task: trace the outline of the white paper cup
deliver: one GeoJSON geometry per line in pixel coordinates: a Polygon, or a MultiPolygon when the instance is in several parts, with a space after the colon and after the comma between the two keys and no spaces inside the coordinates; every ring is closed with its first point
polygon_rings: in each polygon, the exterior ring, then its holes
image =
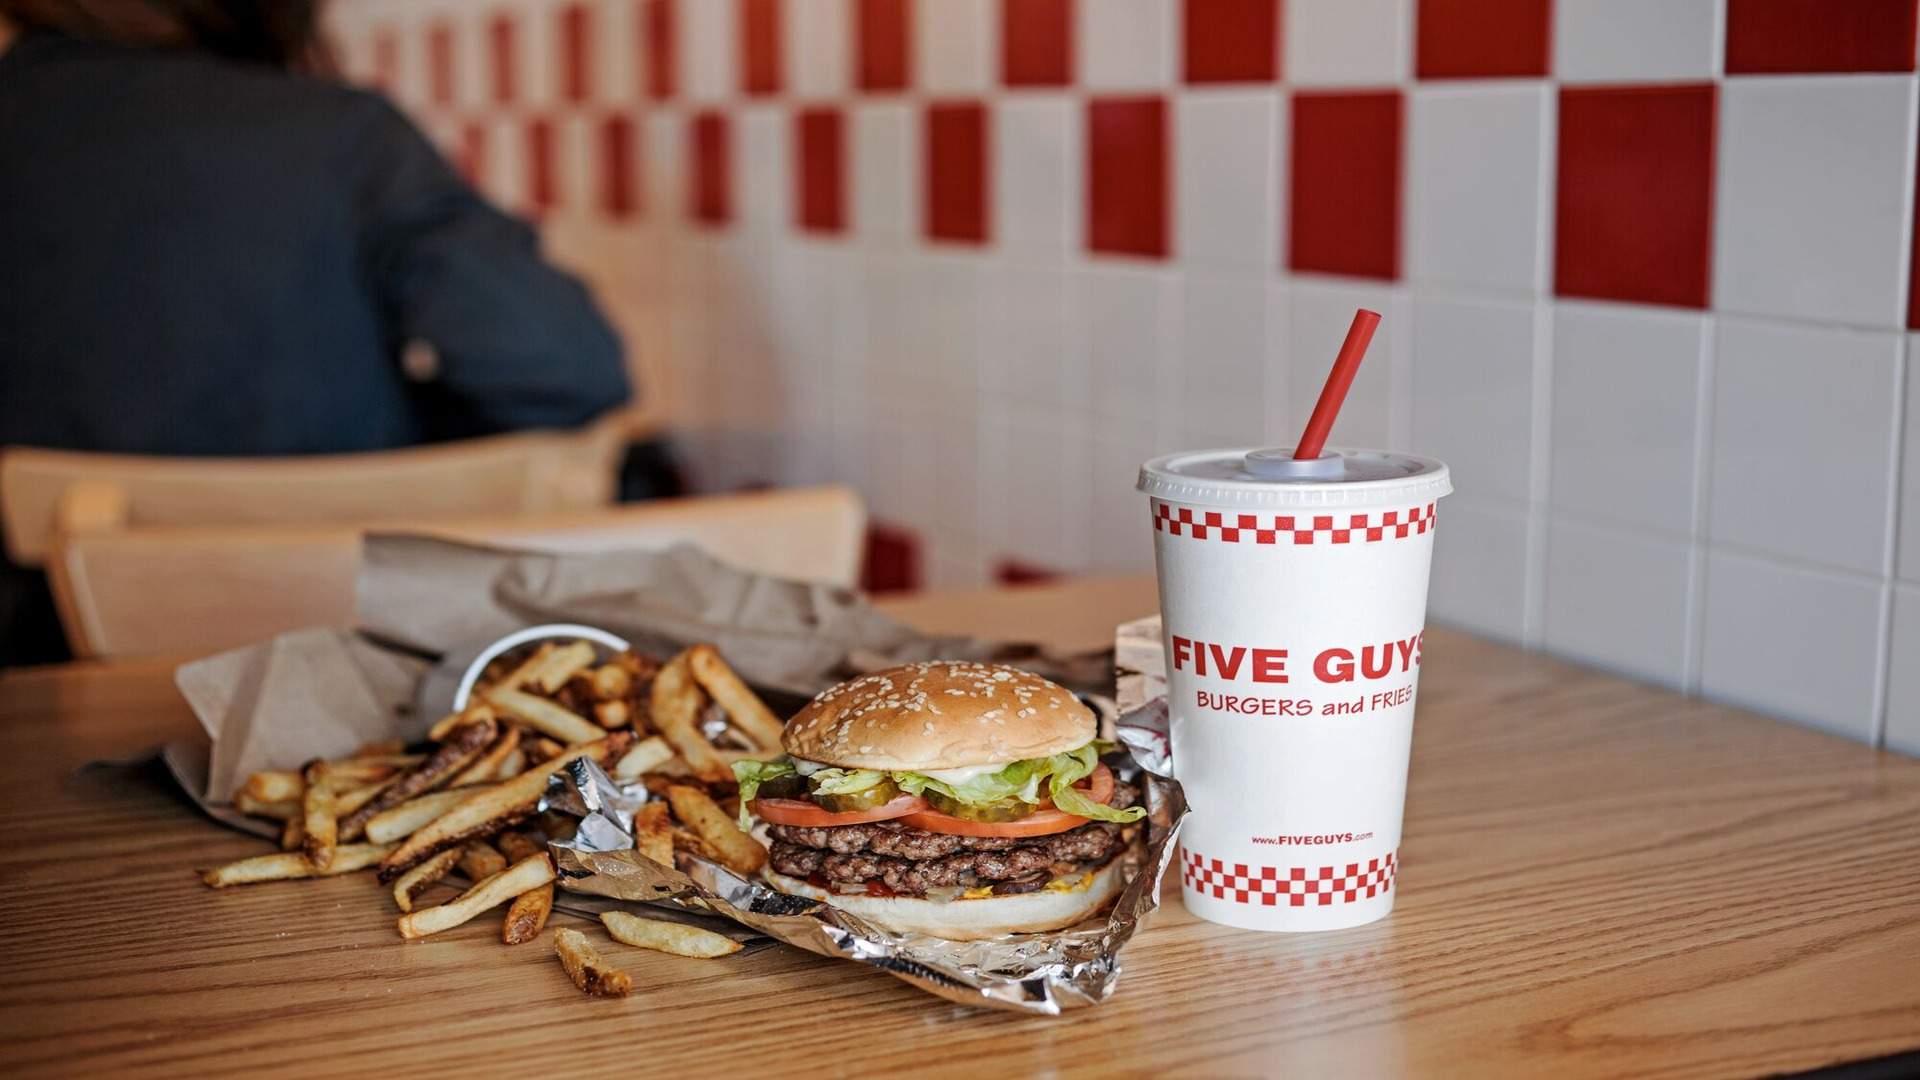
{"type": "Polygon", "coordinates": [[[1193,810],[1181,836],[1183,897],[1190,912],[1220,924],[1270,931],[1328,930],[1369,923],[1390,913],[1398,887],[1399,847],[1437,501],[1451,490],[1447,467],[1432,459],[1370,451],[1328,451],[1316,462],[1292,463],[1287,449],[1175,453],[1144,464],[1137,487],[1150,497],[1167,659],[1173,766],[1193,810]]]}

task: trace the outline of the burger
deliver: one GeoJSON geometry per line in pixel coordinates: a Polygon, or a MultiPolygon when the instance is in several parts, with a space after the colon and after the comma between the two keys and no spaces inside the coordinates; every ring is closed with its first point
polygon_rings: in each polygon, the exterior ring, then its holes
{"type": "Polygon", "coordinates": [[[1049,681],[1009,667],[961,661],[933,661],[890,668],[839,685],[820,694],[785,725],[779,759],[736,763],[744,828],[764,821],[770,849],[765,878],[777,890],[821,900],[892,931],[962,940],[1063,928],[1099,911],[1117,895],[1144,815],[1135,786],[1119,781],[1102,760],[1095,716],[1072,693],[1049,681]]]}

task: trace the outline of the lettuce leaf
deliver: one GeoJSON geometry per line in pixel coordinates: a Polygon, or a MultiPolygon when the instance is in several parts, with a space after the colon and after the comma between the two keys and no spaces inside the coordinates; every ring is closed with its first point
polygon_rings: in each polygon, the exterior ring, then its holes
{"type": "Polygon", "coordinates": [[[1122,822],[1138,820],[1145,812],[1143,808],[1114,809],[1098,803],[1073,789],[1072,785],[1090,775],[1098,764],[1100,753],[1111,745],[1095,740],[1073,751],[1046,757],[1017,761],[994,773],[976,776],[961,784],[951,784],[917,773],[894,773],[895,782],[904,790],[916,796],[930,790],[964,803],[990,803],[1013,797],[1037,806],[1042,800],[1042,783],[1055,806],[1066,812],[1096,820],[1122,822]]]}
{"type": "Polygon", "coordinates": [[[783,757],[766,762],[743,760],[733,762],[732,769],[739,786],[739,799],[740,805],[739,820],[742,830],[750,829],[750,815],[746,806],[755,796],[759,787],[764,783],[780,777],[793,774],[797,771],[791,760],[783,757]]]}
{"type": "Polygon", "coordinates": [[[815,771],[808,777],[811,793],[826,795],[842,795],[853,794],[875,786],[888,778],[888,774],[883,771],[868,769],[846,769],[829,767],[815,771]]]}

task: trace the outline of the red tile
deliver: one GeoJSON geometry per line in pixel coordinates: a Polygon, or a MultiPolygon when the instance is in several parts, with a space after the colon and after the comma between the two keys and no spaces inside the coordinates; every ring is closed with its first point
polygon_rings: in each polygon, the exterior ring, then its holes
{"type": "Polygon", "coordinates": [[[1184,0],[1184,78],[1189,83],[1246,82],[1274,81],[1278,76],[1280,0],[1184,0]]]}
{"type": "Polygon", "coordinates": [[[977,102],[929,104],[927,108],[925,128],[925,234],[932,240],[979,243],[988,241],[988,121],[985,106],[977,102]]]}
{"type": "Polygon", "coordinates": [[[1513,76],[1545,76],[1548,72],[1551,31],[1551,0],[1421,0],[1417,7],[1416,69],[1418,77],[1425,79],[1513,76]]]}
{"type": "Polygon", "coordinates": [[[731,189],[729,136],[727,116],[717,112],[703,112],[693,118],[690,127],[692,144],[689,159],[692,166],[690,215],[697,221],[722,226],[731,220],[731,189]]]}
{"type": "Polygon", "coordinates": [[[462,125],[458,138],[458,146],[455,166],[471,187],[484,188],[487,180],[486,170],[487,132],[482,122],[470,121],[462,125]]]}
{"type": "Polygon", "coordinates": [[[675,96],[677,80],[677,22],[674,0],[646,0],[642,22],[648,93],[654,99],[667,99],[675,96]]]}
{"type": "Polygon", "coordinates": [[[372,83],[386,93],[393,96],[398,90],[401,60],[400,42],[397,32],[391,28],[384,28],[376,32],[373,43],[373,60],[372,83]]]}
{"type": "Polygon", "coordinates": [[[455,91],[455,72],[453,27],[444,23],[437,23],[429,28],[427,38],[428,65],[431,101],[437,106],[448,107],[454,105],[455,91]]]}
{"type": "Polygon", "coordinates": [[[1705,308],[1710,291],[1716,92],[1712,85],[1564,89],[1560,90],[1556,209],[1555,294],[1705,308]]]}
{"type": "Polygon", "coordinates": [[[918,590],[922,583],[922,546],[919,536],[911,530],[882,523],[870,523],[867,530],[861,582],[862,591],[872,594],[918,590]]]}
{"type": "Polygon", "coordinates": [[[837,233],[845,230],[844,172],[845,168],[844,122],[840,110],[833,108],[809,108],[797,113],[795,119],[795,142],[798,158],[794,170],[797,186],[795,205],[797,227],[808,231],[837,233]]]}
{"type": "Polygon", "coordinates": [[[904,90],[910,81],[910,59],[909,0],[858,0],[854,29],[855,84],[862,91],[904,90]]]}
{"type": "Polygon", "coordinates": [[[594,74],[591,42],[593,35],[591,12],[585,4],[573,3],[559,12],[559,67],[562,97],[566,100],[579,103],[591,100],[594,74]]]}
{"type": "Polygon", "coordinates": [[[1729,0],[1726,15],[1726,73],[1912,72],[1916,66],[1916,0],[1729,0]]]}
{"type": "Polygon", "coordinates": [[[781,90],[782,72],[779,0],[738,0],[738,22],[740,37],[740,52],[741,90],[748,95],[761,96],[776,94],[781,90]]]}
{"type": "Polygon", "coordinates": [[[516,24],[512,16],[501,14],[493,17],[488,23],[488,46],[492,101],[498,105],[512,104],[517,97],[516,24]]]}
{"type": "Polygon", "coordinates": [[[636,143],[633,123],[627,115],[615,114],[602,119],[599,131],[600,187],[599,202],[602,213],[616,220],[628,218],[640,213],[640,199],[637,187],[638,170],[635,163],[636,143]]]}
{"type": "Polygon", "coordinates": [[[1169,251],[1168,220],[1170,146],[1165,101],[1157,97],[1142,98],[1098,99],[1089,102],[1087,116],[1087,247],[1093,252],[1164,258],[1169,251]]]}
{"type": "Polygon", "coordinates": [[[537,118],[528,121],[525,129],[526,147],[528,201],[533,210],[544,212],[558,205],[558,185],[556,173],[557,152],[553,125],[549,119],[537,118]]]}
{"type": "Polygon", "coordinates": [[[1002,70],[1004,84],[1011,86],[1067,86],[1073,82],[1073,0],[1002,0],[1002,70]]]}
{"type": "Polygon", "coordinates": [[[1290,123],[1292,184],[1288,215],[1289,250],[1287,264],[1291,270],[1392,279],[1398,278],[1400,221],[1402,100],[1398,91],[1301,94],[1294,96],[1290,123]]]}
{"type": "Polygon", "coordinates": [[[994,581],[998,584],[1012,586],[1049,583],[1061,580],[1064,576],[1061,572],[1017,559],[1004,559],[995,565],[993,572],[994,581]]]}

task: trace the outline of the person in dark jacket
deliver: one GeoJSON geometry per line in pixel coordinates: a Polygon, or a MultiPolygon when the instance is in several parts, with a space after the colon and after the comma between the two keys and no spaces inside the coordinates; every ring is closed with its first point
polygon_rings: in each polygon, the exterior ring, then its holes
{"type": "MultiPolygon", "coordinates": [[[[376,450],[524,428],[579,426],[630,396],[619,340],[580,283],[543,260],[532,228],[485,202],[386,98],[324,78],[313,0],[0,0],[0,444],[162,455],[276,455],[376,450]]],[[[19,643],[7,609],[25,602],[12,584],[0,587],[0,642],[19,643]]]]}

